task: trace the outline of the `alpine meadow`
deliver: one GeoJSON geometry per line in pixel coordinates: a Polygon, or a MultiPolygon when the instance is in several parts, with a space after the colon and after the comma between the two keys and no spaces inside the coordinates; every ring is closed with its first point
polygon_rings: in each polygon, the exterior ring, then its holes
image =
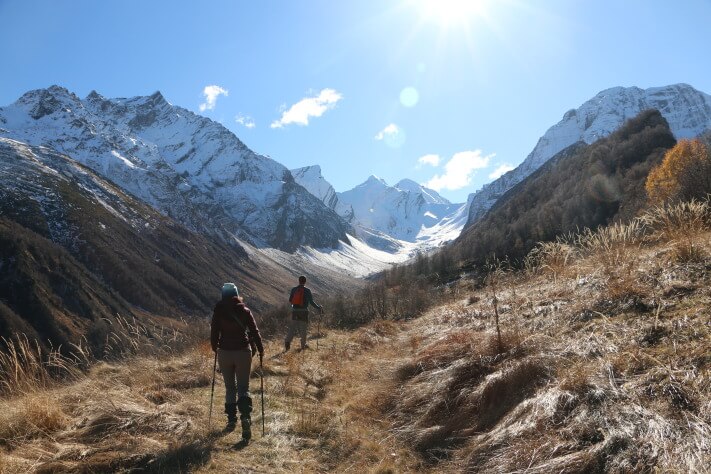
{"type": "Polygon", "coordinates": [[[8,0],[0,2],[0,254],[0,473],[104,473],[711,473],[711,68],[709,64],[711,5],[706,0],[660,1],[403,0],[138,2],[8,0]]]}

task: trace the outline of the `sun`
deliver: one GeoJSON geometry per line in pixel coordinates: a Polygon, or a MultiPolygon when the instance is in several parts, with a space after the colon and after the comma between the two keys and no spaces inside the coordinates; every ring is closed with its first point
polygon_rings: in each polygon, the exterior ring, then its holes
{"type": "Polygon", "coordinates": [[[430,21],[444,27],[469,24],[473,20],[477,18],[486,16],[487,11],[487,0],[416,0],[416,3],[423,20],[430,21]]]}

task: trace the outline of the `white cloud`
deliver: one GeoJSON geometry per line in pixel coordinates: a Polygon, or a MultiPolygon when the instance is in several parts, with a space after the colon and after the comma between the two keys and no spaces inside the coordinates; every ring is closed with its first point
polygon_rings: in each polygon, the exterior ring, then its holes
{"type": "Polygon", "coordinates": [[[382,130],[375,135],[374,139],[379,141],[384,139],[389,136],[394,136],[400,132],[400,128],[395,124],[391,123],[382,130]]]}
{"type": "Polygon", "coordinates": [[[203,93],[205,98],[205,102],[199,105],[199,109],[201,112],[206,110],[210,110],[214,109],[216,104],[217,98],[221,95],[228,96],[228,90],[216,85],[209,85],[204,88],[203,93]]]}
{"type": "Polygon", "coordinates": [[[502,164],[491,173],[488,175],[489,179],[493,180],[497,179],[507,172],[512,170],[516,168],[515,167],[511,165],[507,164],[502,164]]]}
{"type": "Polygon", "coordinates": [[[472,151],[464,151],[456,153],[452,157],[444,166],[444,174],[440,175],[436,175],[427,182],[425,186],[434,190],[439,191],[443,189],[452,190],[460,189],[470,184],[472,177],[476,169],[482,169],[487,167],[491,158],[495,156],[495,153],[483,157],[481,150],[474,150],[472,151]]]}
{"type": "Polygon", "coordinates": [[[237,123],[249,129],[255,128],[256,124],[253,119],[249,116],[238,114],[235,118],[236,123],[237,123]]]}
{"type": "Polygon", "coordinates": [[[439,166],[441,159],[440,155],[433,154],[429,154],[423,156],[418,159],[418,167],[425,165],[429,165],[435,167],[439,166]]]}
{"type": "Polygon", "coordinates": [[[400,148],[406,141],[407,137],[405,131],[397,125],[393,123],[391,123],[375,135],[374,139],[378,141],[383,141],[388,146],[392,148],[400,148]]]}
{"type": "Polygon", "coordinates": [[[301,125],[308,125],[310,117],[321,117],[326,111],[335,107],[336,103],[342,99],[342,94],[333,89],[322,89],[316,97],[311,97],[305,98],[294,104],[287,110],[284,111],[280,119],[275,121],[271,124],[271,128],[280,128],[286,125],[293,123],[301,125]]]}

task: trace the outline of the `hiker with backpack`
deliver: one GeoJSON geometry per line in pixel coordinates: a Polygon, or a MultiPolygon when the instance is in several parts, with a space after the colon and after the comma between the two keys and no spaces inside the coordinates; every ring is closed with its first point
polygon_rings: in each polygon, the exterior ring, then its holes
{"type": "Polygon", "coordinates": [[[215,306],[211,323],[211,346],[216,355],[225,385],[225,412],[227,416],[227,422],[226,431],[234,431],[237,419],[236,413],[239,409],[242,429],[242,438],[247,442],[251,437],[251,421],[252,401],[249,391],[249,385],[252,357],[259,351],[260,362],[263,358],[264,350],[260,333],[250,309],[246,307],[234,283],[225,283],[222,288],[222,298],[215,306]]]}
{"type": "Polygon", "coordinates": [[[286,352],[290,349],[291,342],[297,331],[299,332],[301,345],[302,350],[309,348],[306,342],[308,326],[309,306],[316,307],[323,315],[323,307],[314,302],[311,290],[305,286],[306,282],[306,277],[302,275],[298,279],[299,285],[291,289],[289,300],[292,306],[292,314],[284,344],[286,352]]]}

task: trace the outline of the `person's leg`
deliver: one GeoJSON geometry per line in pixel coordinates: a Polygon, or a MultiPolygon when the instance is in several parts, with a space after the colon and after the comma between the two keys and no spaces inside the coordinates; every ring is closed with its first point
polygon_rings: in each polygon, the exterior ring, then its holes
{"type": "Polygon", "coordinates": [[[251,372],[251,364],[252,358],[250,350],[236,351],[236,362],[237,394],[238,394],[237,405],[240,415],[242,430],[242,438],[248,441],[251,437],[251,422],[252,400],[249,393],[249,380],[251,372]]]}
{"type": "Polygon", "coordinates": [[[236,392],[238,397],[249,396],[249,384],[251,372],[252,355],[250,349],[245,349],[247,350],[235,351],[236,381],[236,392]]]}
{"type": "Polygon", "coordinates": [[[290,348],[291,341],[292,341],[296,331],[296,325],[297,321],[294,320],[292,315],[292,319],[289,322],[287,333],[285,340],[284,341],[285,349],[287,352],[290,348]]]}
{"type": "Polygon", "coordinates": [[[301,347],[303,349],[307,346],[307,342],[308,322],[307,320],[305,321],[299,321],[299,327],[301,347]]]}
{"type": "Polygon", "coordinates": [[[225,410],[228,420],[228,427],[233,429],[236,422],[237,396],[236,377],[236,367],[234,357],[235,351],[225,351],[220,349],[218,352],[218,360],[225,386],[225,410]]]}

